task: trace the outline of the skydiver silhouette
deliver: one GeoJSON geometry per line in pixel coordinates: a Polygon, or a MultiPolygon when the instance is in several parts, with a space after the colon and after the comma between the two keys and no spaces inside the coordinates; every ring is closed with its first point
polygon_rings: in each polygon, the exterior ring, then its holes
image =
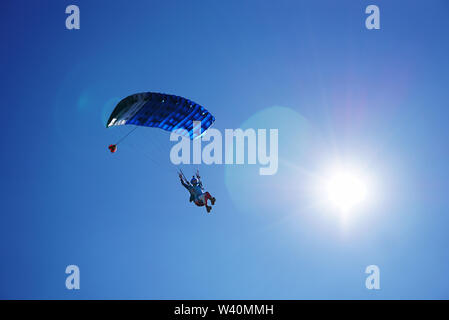
{"type": "Polygon", "coordinates": [[[215,198],[211,196],[209,192],[204,192],[204,188],[200,179],[199,172],[197,171],[195,176],[193,176],[189,183],[182,173],[183,172],[179,173],[180,183],[190,192],[190,197],[189,201],[192,202],[192,201],[198,206],[205,206],[208,214],[212,208],[212,207],[208,205],[208,200],[210,200],[212,205],[214,205],[216,200],[215,198]]]}

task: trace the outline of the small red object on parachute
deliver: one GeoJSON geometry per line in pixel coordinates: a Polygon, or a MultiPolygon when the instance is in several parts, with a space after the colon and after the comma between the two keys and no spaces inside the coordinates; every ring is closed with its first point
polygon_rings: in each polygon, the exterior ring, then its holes
{"type": "Polygon", "coordinates": [[[117,149],[117,146],[113,144],[111,145],[108,146],[108,147],[111,153],[115,153],[117,149]]]}

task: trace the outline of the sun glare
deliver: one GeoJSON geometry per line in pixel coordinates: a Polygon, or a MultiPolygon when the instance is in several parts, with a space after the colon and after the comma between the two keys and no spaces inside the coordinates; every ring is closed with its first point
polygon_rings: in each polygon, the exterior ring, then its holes
{"type": "Polygon", "coordinates": [[[358,174],[351,171],[339,169],[330,174],[326,181],[325,189],[330,203],[342,211],[346,213],[366,200],[367,194],[367,190],[366,181],[358,174]]]}

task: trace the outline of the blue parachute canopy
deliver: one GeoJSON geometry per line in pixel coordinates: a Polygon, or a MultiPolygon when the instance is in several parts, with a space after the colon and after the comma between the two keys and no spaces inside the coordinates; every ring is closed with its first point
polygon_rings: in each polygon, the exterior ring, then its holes
{"type": "Polygon", "coordinates": [[[161,128],[163,130],[175,132],[182,135],[187,135],[191,139],[195,138],[206,131],[213,123],[216,119],[205,108],[190,100],[178,96],[166,94],[149,92],[145,92],[128,96],[119,102],[111,114],[106,126],[108,127],[120,125],[132,125],[161,128]],[[197,121],[201,123],[201,130],[197,127],[193,128],[193,121],[197,121]]]}

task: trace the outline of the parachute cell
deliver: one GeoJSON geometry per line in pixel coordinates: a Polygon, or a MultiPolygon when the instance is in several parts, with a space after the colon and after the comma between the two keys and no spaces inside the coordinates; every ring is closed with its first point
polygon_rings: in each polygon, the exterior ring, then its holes
{"type": "Polygon", "coordinates": [[[119,102],[111,114],[106,126],[108,127],[122,125],[131,125],[161,128],[163,130],[175,132],[193,139],[206,131],[213,123],[216,119],[205,108],[188,99],[173,95],[149,92],[145,92],[128,96],[119,102]],[[195,120],[201,123],[201,129],[192,127],[195,120]]]}

